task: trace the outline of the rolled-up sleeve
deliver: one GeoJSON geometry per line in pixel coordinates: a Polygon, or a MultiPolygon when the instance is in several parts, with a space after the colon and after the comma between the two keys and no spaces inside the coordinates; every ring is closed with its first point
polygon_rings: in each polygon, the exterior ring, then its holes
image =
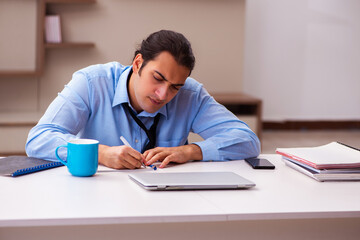
{"type": "MultiPolygon", "coordinates": [[[[76,138],[77,133],[82,129],[87,120],[90,113],[89,102],[88,82],[85,75],[79,73],[75,73],[72,79],[58,95],[50,105],[43,116],[35,127],[30,130],[25,148],[28,156],[51,160],[56,160],[55,151],[56,147],[65,144],[68,140],[76,138]]],[[[64,157],[66,153],[65,149],[60,149],[59,153],[60,157],[64,157]]]]}

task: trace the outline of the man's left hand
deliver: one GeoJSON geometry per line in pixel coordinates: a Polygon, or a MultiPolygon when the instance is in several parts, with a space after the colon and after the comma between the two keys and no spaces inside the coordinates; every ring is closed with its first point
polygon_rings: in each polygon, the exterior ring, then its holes
{"type": "Polygon", "coordinates": [[[181,163],[185,163],[192,160],[202,160],[202,152],[199,146],[195,144],[186,145],[177,147],[157,147],[153,149],[150,149],[144,152],[145,162],[146,165],[150,165],[156,162],[161,162],[159,168],[163,168],[171,162],[181,163]]]}

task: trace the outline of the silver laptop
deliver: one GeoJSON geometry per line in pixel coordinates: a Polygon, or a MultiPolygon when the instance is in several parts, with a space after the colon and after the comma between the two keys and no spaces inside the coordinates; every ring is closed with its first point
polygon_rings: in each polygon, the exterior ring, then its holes
{"type": "Polygon", "coordinates": [[[245,189],[250,188],[255,186],[255,183],[252,182],[232,172],[169,172],[165,173],[153,172],[138,172],[136,173],[129,174],[130,179],[131,179],[144,188],[148,190],[184,190],[227,189],[245,189]]]}

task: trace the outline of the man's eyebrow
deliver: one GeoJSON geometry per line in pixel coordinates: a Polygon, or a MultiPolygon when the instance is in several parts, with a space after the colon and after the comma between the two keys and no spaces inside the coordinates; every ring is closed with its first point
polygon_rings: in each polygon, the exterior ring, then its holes
{"type": "Polygon", "coordinates": [[[162,76],[164,75],[159,72],[155,70],[156,73],[160,75],[162,79],[170,83],[172,84],[170,85],[177,86],[184,86],[184,84],[174,84],[167,80],[164,76],[162,76]]]}

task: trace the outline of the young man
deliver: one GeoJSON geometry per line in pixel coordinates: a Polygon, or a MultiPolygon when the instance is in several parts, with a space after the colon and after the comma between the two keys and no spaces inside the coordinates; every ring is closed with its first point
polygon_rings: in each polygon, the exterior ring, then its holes
{"type": "MultiPolygon", "coordinates": [[[[140,168],[142,162],[148,165],[161,161],[160,167],[164,167],[170,162],[184,163],[193,160],[208,161],[212,160],[219,161],[248,158],[258,156],[260,147],[259,139],[248,127],[224,107],[216,102],[199,83],[189,77],[194,67],[195,61],[189,41],[182,34],[171,31],[163,30],[152,34],[142,42],[141,47],[136,52],[131,66],[124,66],[116,62],[91,66],[74,73],[72,79],[64,89],[51,104],[37,125],[30,131],[26,146],[28,156],[51,160],[56,160],[55,153],[55,148],[73,138],[87,138],[99,140],[99,163],[109,167],[117,169],[126,168],[131,169],[140,168]],[[188,132],[195,132],[206,140],[187,145],[188,132]],[[121,135],[130,143],[131,147],[127,146],[119,139],[121,135]]],[[[66,151],[62,151],[59,156],[66,158],[66,151]]]]}

